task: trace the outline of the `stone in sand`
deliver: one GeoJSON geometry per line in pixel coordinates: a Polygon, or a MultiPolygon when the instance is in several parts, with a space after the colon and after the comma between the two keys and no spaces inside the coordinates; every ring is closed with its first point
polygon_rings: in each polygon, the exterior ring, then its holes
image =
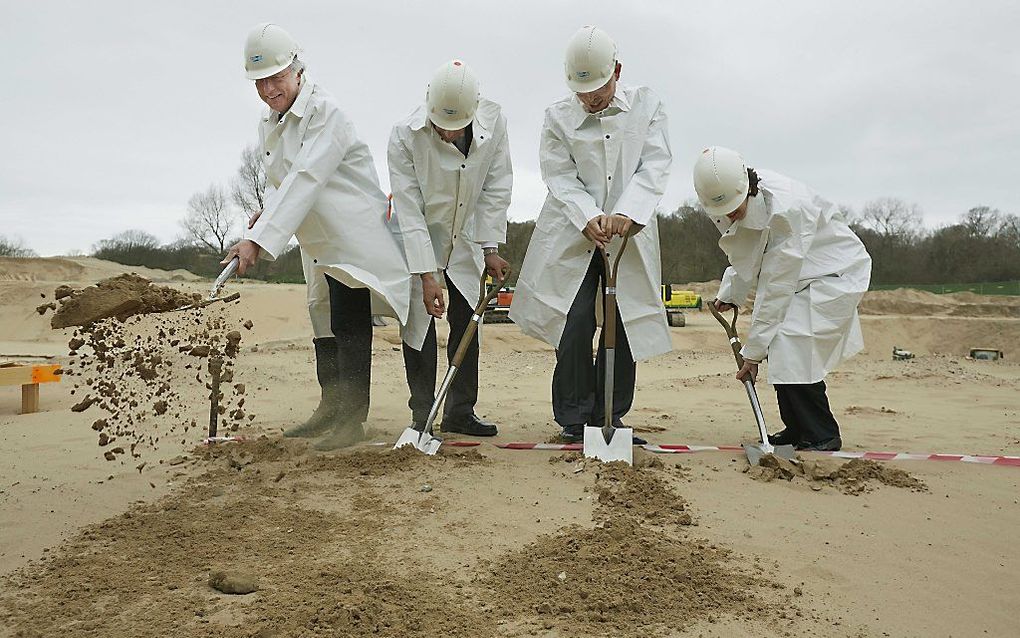
{"type": "Polygon", "coordinates": [[[258,585],[256,577],[250,574],[238,571],[218,569],[211,572],[209,579],[209,585],[214,589],[223,593],[230,594],[246,594],[254,592],[258,590],[258,585]]]}

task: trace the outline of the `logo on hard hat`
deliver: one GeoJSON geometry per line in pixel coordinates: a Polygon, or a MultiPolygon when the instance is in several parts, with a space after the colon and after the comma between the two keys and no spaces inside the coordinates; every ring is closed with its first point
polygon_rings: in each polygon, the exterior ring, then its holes
{"type": "Polygon", "coordinates": [[[575,74],[576,79],[577,79],[581,80],[586,79],[590,76],[590,72],[586,71],[577,71],[575,74]]]}
{"type": "Polygon", "coordinates": [[[725,194],[721,194],[710,198],[712,199],[710,200],[715,203],[719,203],[723,201],[726,197],[726,195],[725,194]]]}
{"type": "Polygon", "coordinates": [[[258,55],[254,55],[249,58],[250,62],[255,63],[262,61],[263,57],[261,54],[256,54],[258,55]]]}
{"type": "Polygon", "coordinates": [[[458,110],[454,109],[447,108],[443,108],[443,110],[446,115],[453,116],[458,114],[458,110]]]}

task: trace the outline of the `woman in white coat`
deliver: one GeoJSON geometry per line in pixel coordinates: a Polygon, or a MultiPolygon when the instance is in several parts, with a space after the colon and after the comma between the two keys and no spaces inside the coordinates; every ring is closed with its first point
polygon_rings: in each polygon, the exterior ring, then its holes
{"type": "Polygon", "coordinates": [[[553,414],[566,440],[581,440],[585,423],[601,426],[604,419],[602,348],[593,363],[592,349],[603,264],[599,249],[605,247],[614,255],[625,235],[633,235],[622,258],[617,286],[618,311],[613,420],[620,427],[633,402],[636,362],[670,351],[672,347],[660,294],[661,277],[656,208],[666,185],[671,159],[666,115],[660,100],[647,88],[618,85],[621,69],[615,44],[603,30],[589,26],[576,33],[568,44],[566,62],[567,82],[573,93],[547,108],[541,139],[540,171],[549,191],[527,251],[509,315],[524,332],[556,347],[557,361],[552,384],[553,414]]]}
{"type": "Polygon", "coordinates": [[[298,47],[289,34],[277,25],[260,24],[249,34],[245,49],[245,64],[248,78],[254,80],[259,95],[269,107],[259,126],[260,146],[267,177],[264,208],[243,240],[230,249],[224,263],[237,255],[241,275],[260,257],[275,260],[295,236],[300,246],[308,290],[308,306],[314,334],[317,374],[321,389],[320,404],[307,423],[285,432],[286,436],[311,437],[331,433],[315,446],[324,450],[349,445],[364,437],[363,422],[368,418],[371,366],[372,314],[386,314],[407,322],[411,278],[398,242],[386,225],[387,199],[381,190],[370,151],[358,137],[351,122],[323,89],[306,77],[303,63],[296,58],[298,47]]]}
{"type": "Polygon", "coordinates": [[[746,362],[736,378],[756,377],[759,363],[768,358],[768,379],[775,387],[785,430],[769,437],[773,444],[792,444],[807,450],[839,450],[842,444],[839,428],[829,406],[824,378],[831,369],[864,348],[857,307],[870,283],[871,259],[860,239],[851,230],[836,207],[800,183],[776,173],[749,169],[738,152],[719,147],[704,149],[694,168],[694,184],[701,203],[722,234],[719,244],[730,260],[714,305],[721,311],[742,305],[753,290],[755,297],[750,327],[741,352],[746,362]]]}
{"type": "MultiPolygon", "coordinates": [[[[448,359],[453,358],[473,314],[483,267],[495,279],[501,279],[509,265],[498,253],[498,247],[505,239],[513,179],[506,124],[499,105],[479,96],[477,77],[464,62],[454,59],[438,68],[427,89],[426,102],[393,127],[387,153],[394,208],[411,274],[415,274],[409,320],[403,331],[403,350],[414,428],[426,420],[434,400],[437,372],[437,343],[435,322],[446,310],[442,290],[443,282],[449,295],[449,320],[448,359]]],[[[478,337],[476,333],[444,401],[441,430],[477,436],[496,436],[498,426],[480,419],[474,411],[478,395],[478,337]]]]}

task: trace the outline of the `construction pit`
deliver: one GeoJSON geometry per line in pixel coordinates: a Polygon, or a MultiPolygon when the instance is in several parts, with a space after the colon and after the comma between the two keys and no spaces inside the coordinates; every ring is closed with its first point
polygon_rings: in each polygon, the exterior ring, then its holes
{"type": "MultiPolygon", "coordinates": [[[[479,414],[500,424],[500,436],[471,447],[455,446],[477,440],[450,434],[436,458],[390,447],[409,420],[397,326],[376,327],[368,442],[345,450],[317,454],[306,441],[283,440],[279,433],[309,416],[318,398],[303,286],[232,282],[241,300],[204,309],[100,320],[89,329],[49,327],[55,309],[36,311],[62,283],[76,290],[118,274],[114,266],[89,260],[34,260],[23,268],[6,260],[0,282],[0,353],[61,364],[69,375],[42,388],[40,413],[19,416],[17,393],[0,393],[0,636],[850,636],[1013,635],[1020,581],[1014,531],[1020,527],[1020,467],[957,461],[850,461],[805,452],[791,467],[771,462],[751,469],[739,450],[657,455],[637,449],[634,468],[592,462],[569,450],[503,450],[492,443],[547,441],[555,432],[548,404],[554,352],[508,324],[483,327],[479,414]],[[210,413],[209,354],[229,362],[230,380],[222,383],[220,432],[244,440],[206,445],[210,413]],[[75,412],[88,395],[98,400],[75,412]]],[[[1020,368],[1009,355],[1020,345],[1020,314],[995,298],[933,300],[894,290],[863,304],[866,351],[829,376],[830,398],[847,450],[1020,456],[1020,368]],[[969,361],[969,346],[998,346],[1008,357],[998,361],[969,361]],[[916,353],[910,361],[891,361],[893,344],[916,353]]],[[[718,326],[708,313],[691,312],[686,327],[673,329],[675,352],[640,365],[635,407],[626,421],[652,443],[728,446],[753,439],[755,427],[718,326]]],[[[192,299],[209,285],[154,271],[124,268],[192,299]]],[[[773,432],[780,423],[771,389],[762,383],[759,391],[773,432]]]]}

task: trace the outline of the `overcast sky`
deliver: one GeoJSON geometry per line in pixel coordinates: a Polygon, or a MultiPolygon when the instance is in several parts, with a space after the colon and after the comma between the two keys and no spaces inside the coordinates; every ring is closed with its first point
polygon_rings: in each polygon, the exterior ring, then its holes
{"type": "Polygon", "coordinates": [[[950,223],[970,207],[983,204],[1020,214],[1020,3],[1004,1],[909,2],[737,1],[556,1],[300,2],[4,2],[0,40],[5,59],[2,108],[4,140],[0,157],[0,235],[19,238],[43,256],[90,250],[95,242],[129,228],[143,229],[168,242],[176,238],[190,194],[233,177],[241,148],[255,140],[262,103],[242,72],[244,36],[255,23],[273,20],[288,29],[303,48],[309,75],[335,96],[371,148],[386,189],[385,147],[391,125],[421,102],[432,70],[457,56],[476,68],[484,94],[503,105],[509,124],[515,175],[511,220],[535,218],[545,193],[538,171],[538,141],[544,106],[566,93],[561,64],[566,41],[583,24],[600,24],[618,41],[625,83],[647,85],[663,97],[669,113],[674,165],[665,203],[670,206],[693,196],[689,170],[700,148],[714,143],[740,149],[751,164],[794,176],[830,199],[857,208],[874,197],[895,196],[921,206],[928,226],[950,223]]]}

